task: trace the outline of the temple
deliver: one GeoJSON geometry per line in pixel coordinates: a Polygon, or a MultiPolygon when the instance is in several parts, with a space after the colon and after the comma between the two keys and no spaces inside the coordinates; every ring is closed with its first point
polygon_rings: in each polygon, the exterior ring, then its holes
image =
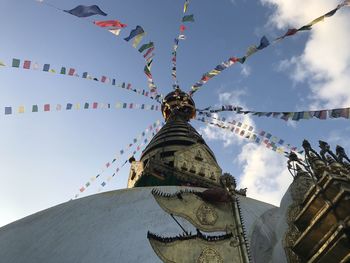
{"type": "Polygon", "coordinates": [[[212,151],[201,136],[189,123],[196,115],[195,103],[188,94],[176,89],[165,97],[162,104],[162,113],[166,123],[143,151],[140,160],[130,159],[131,168],[126,189],[103,193],[67,202],[32,215],[0,228],[0,261],[22,263],[53,262],[146,262],[179,262],[183,263],[248,262],[263,263],[318,262],[322,263],[337,262],[350,262],[350,160],[342,147],[337,146],[335,154],[326,142],[320,141],[320,152],[315,151],[307,141],[303,142],[305,158],[291,152],[286,165],[294,179],[278,207],[246,197],[246,189],[237,189],[235,178],[228,173],[223,173],[212,151]]]}

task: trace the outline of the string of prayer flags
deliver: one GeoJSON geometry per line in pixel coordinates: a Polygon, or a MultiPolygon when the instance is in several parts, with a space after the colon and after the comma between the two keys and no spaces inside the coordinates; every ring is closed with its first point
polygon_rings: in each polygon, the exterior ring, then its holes
{"type": "Polygon", "coordinates": [[[261,140],[270,140],[274,143],[279,143],[277,144],[282,145],[290,151],[298,151],[299,154],[300,152],[297,148],[289,144],[286,144],[284,140],[272,135],[272,134],[266,131],[262,130],[257,130],[252,126],[248,124],[233,120],[229,121],[224,117],[215,116],[211,114],[210,113],[207,117],[215,120],[228,123],[230,125],[236,126],[239,128],[244,130],[249,133],[255,131],[255,133],[259,135],[261,138],[261,140]]]}
{"type": "Polygon", "coordinates": [[[49,103],[39,106],[38,103],[26,108],[23,104],[17,107],[9,106],[4,107],[4,115],[12,115],[16,112],[20,113],[31,112],[33,113],[40,112],[61,111],[62,109],[69,110],[76,109],[74,110],[87,109],[132,109],[145,110],[158,111],[161,109],[160,105],[149,105],[145,104],[127,103],[119,102],[115,103],[115,107],[110,103],[104,103],[92,102],[94,103],[84,102],[86,103],[82,103],[50,104],[49,103]],[[85,105],[82,108],[81,105],[85,105]]]}
{"type": "MultiPolygon", "coordinates": [[[[266,36],[262,36],[259,46],[253,45],[248,48],[245,55],[241,58],[237,58],[233,57],[217,66],[214,70],[222,71],[227,68],[235,64],[233,61],[238,62],[242,64],[245,63],[246,59],[257,52],[264,49],[270,45],[270,41],[268,40],[266,36]]],[[[273,43],[276,43],[288,36],[295,35],[297,32],[311,30],[312,26],[319,22],[323,21],[324,18],[333,16],[339,9],[345,6],[350,6],[349,0],[345,0],[342,4],[340,4],[334,9],[326,13],[326,14],[315,19],[309,23],[299,28],[300,29],[292,28],[288,29],[285,34],[275,39],[273,43]]],[[[208,74],[211,72],[206,72],[202,77],[202,79],[194,84],[189,92],[191,96],[202,86],[209,80],[214,76],[219,74],[213,75],[215,74],[208,74]]]]}
{"type": "MultiPolygon", "coordinates": [[[[261,135],[262,133],[257,134],[253,132],[254,128],[246,124],[242,124],[241,122],[233,121],[229,123],[222,122],[213,122],[206,119],[203,117],[201,118],[197,118],[198,121],[201,121],[207,124],[213,125],[223,129],[226,129],[248,140],[257,144],[262,144],[267,148],[277,153],[285,155],[289,153],[289,151],[298,151],[297,147],[292,147],[288,143],[288,148],[282,145],[277,143],[278,137],[272,137],[272,135],[268,133],[268,135],[265,140],[261,135]]],[[[284,140],[279,140],[278,142],[284,142],[284,140]]],[[[302,150],[297,153],[302,154],[302,150]]]]}
{"type": "Polygon", "coordinates": [[[191,87],[191,91],[189,93],[191,97],[197,90],[211,79],[216,76],[218,75],[224,70],[230,67],[238,62],[242,64],[245,63],[246,59],[250,56],[259,51],[265,48],[270,45],[270,43],[266,36],[263,36],[260,41],[260,42],[259,46],[253,45],[248,48],[245,56],[240,58],[234,57],[232,57],[218,65],[212,70],[204,74],[201,79],[197,82],[191,87]]]}
{"type": "MultiPolygon", "coordinates": [[[[125,153],[133,146],[138,142],[141,142],[146,135],[151,131],[156,130],[156,132],[158,132],[158,128],[164,125],[165,124],[159,121],[161,120],[157,120],[157,121],[147,126],[147,128],[143,131],[136,137],[132,140],[132,142],[126,145],[127,146],[118,151],[114,158],[110,161],[104,164],[103,166],[97,174],[97,175],[90,178],[84,185],[79,188],[79,192],[82,193],[97,179],[103,174],[105,170],[111,167],[117,160],[121,158],[124,153],[125,153]]],[[[120,171],[121,166],[120,168],[116,170],[116,172],[120,171]]],[[[78,194],[74,196],[76,198],[80,195],[78,194]]],[[[152,137],[154,136],[154,132],[153,131],[152,137]]],[[[115,175],[114,173],[113,176],[115,175]]]]}
{"type": "Polygon", "coordinates": [[[105,187],[112,178],[113,177],[114,177],[116,173],[118,173],[123,166],[128,162],[130,161],[128,160],[132,157],[144,147],[147,143],[147,142],[151,140],[159,130],[162,127],[157,127],[159,128],[156,128],[155,132],[153,132],[151,136],[144,140],[144,142],[138,146],[137,146],[136,150],[133,151],[132,156],[125,161],[121,167],[116,169],[115,173],[111,176],[107,177],[107,179],[103,181],[100,185],[103,188],[99,188],[98,191],[99,192],[105,187]]]}
{"type": "Polygon", "coordinates": [[[296,34],[301,31],[308,31],[312,29],[312,26],[320,22],[324,21],[324,19],[332,16],[341,8],[346,6],[350,6],[349,1],[350,0],[345,0],[343,3],[339,4],[336,8],[317,18],[313,20],[309,23],[299,28],[300,29],[294,28],[289,28],[284,35],[281,36],[275,39],[275,41],[278,41],[283,39],[289,36],[292,36],[296,34]]]}
{"type": "Polygon", "coordinates": [[[82,5],[78,5],[78,6],[70,10],[63,10],[66,12],[78,17],[89,17],[94,15],[98,15],[107,16],[107,14],[100,9],[97,5],[86,6],[82,5]]]}
{"type": "Polygon", "coordinates": [[[172,68],[171,73],[172,77],[174,80],[174,84],[173,86],[175,90],[178,86],[177,75],[177,51],[179,44],[179,40],[185,40],[186,38],[184,32],[187,28],[183,23],[190,22],[194,22],[194,16],[193,14],[189,15],[184,15],[187,11],[189,4],[190,0],[185,0],[183,11],[183,16],[181,20],[181,24],[180,24],[178,37],[174,38],[174,42],[172,54],[172,68]]]}
{"type": "MultiPolygon", "coordinates": [[[[86,72],[81,73],[81,78],[98,82],[105,84],[108,84],[112,86],[125,89],[126,86],[124,82],[118,84],[116,78],[111,78],[106,76],[96,77],[86,72]]],[[[55,69],[50,69],[50,64],[44,64],[42,68],[42,72],[51,72],[49,73],[64,75],[69,76],[80,77],[80,75],[76,69],[67,67],[61,67],[60,71],[53,70],[55,69]]],[[[11,67],[16,68],[21,68],[29,70],[38,70],[40,67],[40,65],[29,60],[24,60],[13,58],[12,61],[11,67]],[[21,67],[21,61],[23,61],[23,65],[21,67]]],[[[151,92],[141,89],[132,88],[130,83],[128,84],[126,89],[136,93],[136,94],[144,96],[156,101],[160,102],[160,101],[163,96],[162,94],[152,94],[151,92]]],[[[154,83],[153,84],[155,87],[154,83]]]]}
{"type": "Polygon", "coordinates": [[[215,109],[198,110],[199,115],[208,113],[214,113],[228,111],[233,111],[238,114],[250,114],[254,116],[261,117],[269,117],[282,119],[286,121],[291,120],[295,121],[304,120],[308,120],[313,118],[317,118],[323,120],[329,119],[340,118],[350,119],[350,107],[344,108],[328,109],[307,111],[289,112],[270,112],[248,111],[244,110],[240,107],[232,105],[223,105],[215,109]]]}

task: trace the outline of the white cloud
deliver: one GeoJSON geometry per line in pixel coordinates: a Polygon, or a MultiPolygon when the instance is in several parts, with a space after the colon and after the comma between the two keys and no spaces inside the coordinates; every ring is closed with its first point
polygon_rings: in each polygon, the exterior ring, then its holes
{"type": "Polygon", "coordinates": [[[291,182],[292,182],[292,178],[286,167],[286,158],[261,146],[250,143],[243,146],[241,152],[238,157],[238,163],[243,166],[243,172],[239,181],[239,187],[243,188],[248,187],[247,195],[252,198],[279,206],[280,201],[291,182]]]}
{"type": "MultiPolygon", "coordinates": [[[[290,58],[281,62],[280,69],[284,69],[290,71],[290,77],[297,82],[305,82],[308,84],[312,94],[310,98],[312,102],[311,107],[337,107],[350,105],[350,90],[348,85],[350,82],[350,31],[348,30],[349,18],[348,8],[341,8],[333,17],[327,18],[322,22],[315,25],[309,33],[310,35],[302,54],[290,58]]],[[[306,1],[298,0],[261,0],[262,3],[274,7],[274,12],[269,22],[278,28],[297,27],[306,24],[314,19],[336,7],[339,1],[333,0],[310,0],[306,1]]]]}
{"type": "MultiPolygon", "coordinates": [[[[281,199],[291,181],[291,177],[286,168],[286,159],[281,155],[263,147],[250,142],[228,130],[221,129],[217,127],[207,126],[206,127],[199,129],[206,139],[211,140],[221,141],[225,147],[234,145],[242,147],[240,154],[232,161],[242,166],[242,174],[238,177],[239,186],[242,188],[248,187],[247,195],[252,198],[267,202],[275,205],[279,205],[281,199]]],[[[244,89],[234,91],[221,93],[219,96],[220,103],[225,104],[230,104],[245,107],[244,103],[240,98],[246,94],[244,89]]],[[[246,123],[250,125],[254,126],[254,122],[249,115],[237,115],[239,121],[246,123]]]]}

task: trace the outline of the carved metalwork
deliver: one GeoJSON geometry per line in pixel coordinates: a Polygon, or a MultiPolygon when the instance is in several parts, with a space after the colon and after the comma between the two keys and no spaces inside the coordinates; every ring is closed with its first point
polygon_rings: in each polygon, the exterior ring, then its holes
{"type": "Polygon", "coordinates": [[[206,247],[202,252],[199,257],[197,261],[197,263],[224,263],[223,259],[220,255],[215,249],[208,247],[206,247]]]}
{"type": "Polygon", "coordinates": [[[320,152],[318,153],[313,149],[308,141],[304,140],[303,145],[305,152],[305,161],[294,154],[290,154],[288,164],[288,168],[295,179],[291,186],[291,194],[293,201],[288,210],[287,220],[289,228],[285,235],[284,246],[289,262],[346,262],[350,257],[350,168],[349,159],[342,147],[337,146],[335,155],[332,151],[328,143],[323,141],[319,141],[320,152]]]}
{"type": "Polygon", "coordinates": [[[197,209],[196,216],[197,218],[202,225],[214,225],[216,222],[218,218],[218,216],[215,210],[211,205],[204,203],[197,209]]]}

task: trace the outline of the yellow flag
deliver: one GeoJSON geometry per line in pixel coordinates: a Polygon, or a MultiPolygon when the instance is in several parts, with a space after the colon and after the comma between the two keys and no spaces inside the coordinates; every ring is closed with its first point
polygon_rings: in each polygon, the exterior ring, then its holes
{"type": "Polygon", "coordinates": [[[145,33],[143,33],[138,35],[137,35],[134,40],[133,43],[132,47],[133,46],[135,48],[138,46],[142,39],[145,35],[145,33]]]}
{"type": "Polygon", "coordinates": [[[75,109],[78,110],[80,109],[80,103],[78,103],[75,105],[75,109]]]}
{"type": "Polygon", "coordinates": [[[6,66],[1,60],[0,62],[0,66],[6,66]]]}
{"type": "Polygon", "coordinates": [[[308,26],[311,26],[319,22],[324,21],[325,16],[322,16],[318,18],[309,23],[308,26]]]}
{"type": "Polygon", "coordinates": [[[122,103],[118,102],[118,104],[117,102],[115,107],[118,109],[122,108],[122,103]]]}
{"type": "Polygon", "coordinates": [[[186,0],[184,4],[183,14],[184,13],[186,13],[189,3],[189,0],[186,0]]]}
{"type": "Polygon", "coordinates": [[[50,69],[49,72],[51,73],[55,73],[57,72],[53,69],[50,69]]]}
{"type": "Polygon", "coordinates": [[[24,113],[25,111],[25,110],[24,106],[19,106],[18,111],[18,113],[24,113]]]}

